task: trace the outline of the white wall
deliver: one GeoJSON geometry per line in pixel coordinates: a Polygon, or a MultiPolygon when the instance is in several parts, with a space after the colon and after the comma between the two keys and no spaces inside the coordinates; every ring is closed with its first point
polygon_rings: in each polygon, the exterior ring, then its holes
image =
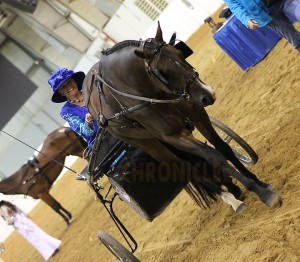
{"type": "Polygon", "coordinates": [[[169,40],[173,32],[177,32],[177,39],[185,41],[204,23],[204,19],[213,14],[223,3],[222,1],[218,0],[212,0],[208,1],[200,0],[173,0],[163,12],[157,20],[146,30],[142,36],[142,40],[149,37],[154,37],[157,27],[157,21],[159,21],[163,32],[164,40],[167,41],[169,40]],[[186,4],[188,1],[189,5],[186,4]]]}
{"type": "Polygon", "coordinates": [[[103,29],[103,32],[109,36],[112,40],[116,42],[120,42],[124,40],[135,40],[139,39],[142,34],[153,22],[150,18],[138,9],[132,0],[124,1],[112,18],[109,21],[103,29]]]}
{"type": "Polygon", "coordinates": [[[213,14],[224,2],[221,0],[211,0],[207,1],[203,0],[169,0],[169,4],[166,8],[155,21],[152,20],[134,5],[134,1],[130,0],[126,0],[120,7],[114,16],[108,22],[103,31],[112,39],[117,42],[125,40],[137,40],[141,38],[143,39],[154,36],[157,26],[157,21],[159,20],[166,40],[166,42],[175,30],[177,33],[178,39],[185,41],[204,23],[204,19],[213,14]]]}

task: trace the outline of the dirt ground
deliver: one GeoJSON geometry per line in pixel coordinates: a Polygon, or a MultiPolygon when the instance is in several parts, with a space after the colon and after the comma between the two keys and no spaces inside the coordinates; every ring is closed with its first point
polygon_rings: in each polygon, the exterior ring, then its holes
{"type": "MultiPolygon", "coordinates": [[[[115,210],[140,245],[135,254],[142,261],[150,262],[201,261],[211,262],[220,261],[234,262],[255,261],[284,261],[291,262],[300,260],[300,160],[299,156],[300,148],[300,113],[300,69],[299,54],[282,39],[264,60],[246,72],[242,71],[218,46],[214,41],[208,26],[203,26],[189,39],[188,43],[194,51],[194,55],[188,59],[200,74],[202,80],[214,87],[218,97],[217,102],[208,109],[209,114],[221,120],[243,137],[255,150],[260,158],[256,165],[249,167],[261,179],[273,185],[274,189],[282,195],[283,205],[272,210],[260,202],[256,195],[246,192],[246,201],[248,208],[241,214],[235,214],[229,206],[218,200],[210,209],[203,210],[197,207],[184,190],[162,214],[152,222],[144,220],[122,202],[117,201],[115,210]]],[[[69,229],[61,218],[42,202],[30,214],[31,218],[48,233],[62,240],[60,252],[48,261],[54,262],[99,261],[117,261],[97,238],[96,232],[101,229],[118,239],[122,239],[115,226],[101,204],[94,200],[94,196],[85,183],[76,181],[73,173],[67,173],[50,192],[76,217],[69,229]]],[[[43,261],[42,256],[15,232],[4,242],[6,250],[1,258],[8,262],[36,262],[43,261]]],[[[80,160],[72,167],[78,170],[83,166],[84,162],[80,160]]]]}

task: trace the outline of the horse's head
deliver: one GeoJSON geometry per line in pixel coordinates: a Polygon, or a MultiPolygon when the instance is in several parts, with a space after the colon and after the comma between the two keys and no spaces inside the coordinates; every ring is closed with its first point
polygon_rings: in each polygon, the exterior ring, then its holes
{"type": "Polygon", "coordinates": [[[173,34],[168,44],[163,39],[159,22],[155,38],[151,38],[143,41],[140,47],[135,50],[135,54],[139,57],[145,60],[145,65],[146,69],[150,75],[153,74],[161,83],[160,87],[164,92],[176,94],[185,97],[191,96],[194,100],[202,106],[205,106],[213,104],[215,100],[215,93],[212,88],[201,81],[198,74],[195,70],[186,60],[186,59],[192,52],[187,45],[182,42],[175,44],[176,34],[173,34]]]}

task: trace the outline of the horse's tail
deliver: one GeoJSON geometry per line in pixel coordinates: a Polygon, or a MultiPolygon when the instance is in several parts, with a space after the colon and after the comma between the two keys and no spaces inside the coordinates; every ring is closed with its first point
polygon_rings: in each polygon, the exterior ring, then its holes
{"type": "Polygon", "coordinates": [[[202,182],[200,182],[194,179],[191,179],[187,185],[186,184],[185,189],[189,196],[194,200],[196,204],[203,208],[209,208],[211,204],[217,201],[217,192],[211,188],[211,187],[206,184],[202,182]]]}
{"type": "Polygon", "coordinates": [[[169,149],[186,163],[192,165],[196,164],[203,168],[195,168],[192,174],[186,174],[187,176],[186,178],[188,182],[185,188],[186,191],[189,195],[201,208],[207,208],[218,199],[215,197],[220,194],[221,190],[218,182],[220,181],[218,173],[214,172],[214,168],[210,165],[203,159],[199,157],[186,152],[180,150],[176,148],[169,144],[162,142],[165,146],[169,149]],[[208,173],[210,175],[208,178],[208,173]]]}
{"type": "MultiPolygon", "coordinates": [[[[221,195],[222,191],[222,186],[224,183],[224,177],[220,171],[220,170],[214,168],[205,161],[200,159],[203,168],[196,170],[199,172],[193,174],[190,178],[189,182],[185,188],[187,192],[196,203],[201,207],[207,208],[213,203],[217,201],[217,196],[221,195]]],[[[191,162],[196,160],[190,156],[191,162]]]]}

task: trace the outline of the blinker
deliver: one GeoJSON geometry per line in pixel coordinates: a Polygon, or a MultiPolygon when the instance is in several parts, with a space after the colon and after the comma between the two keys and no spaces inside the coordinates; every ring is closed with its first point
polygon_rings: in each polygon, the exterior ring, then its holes
{"type": "Polygon", "coordinates": [[[180,41],[174,45],[175,48],[181,51],[184,56],[185,59],[191,55],[193,54],[193,52],[191,48],[182,41],[180,41]]]}

